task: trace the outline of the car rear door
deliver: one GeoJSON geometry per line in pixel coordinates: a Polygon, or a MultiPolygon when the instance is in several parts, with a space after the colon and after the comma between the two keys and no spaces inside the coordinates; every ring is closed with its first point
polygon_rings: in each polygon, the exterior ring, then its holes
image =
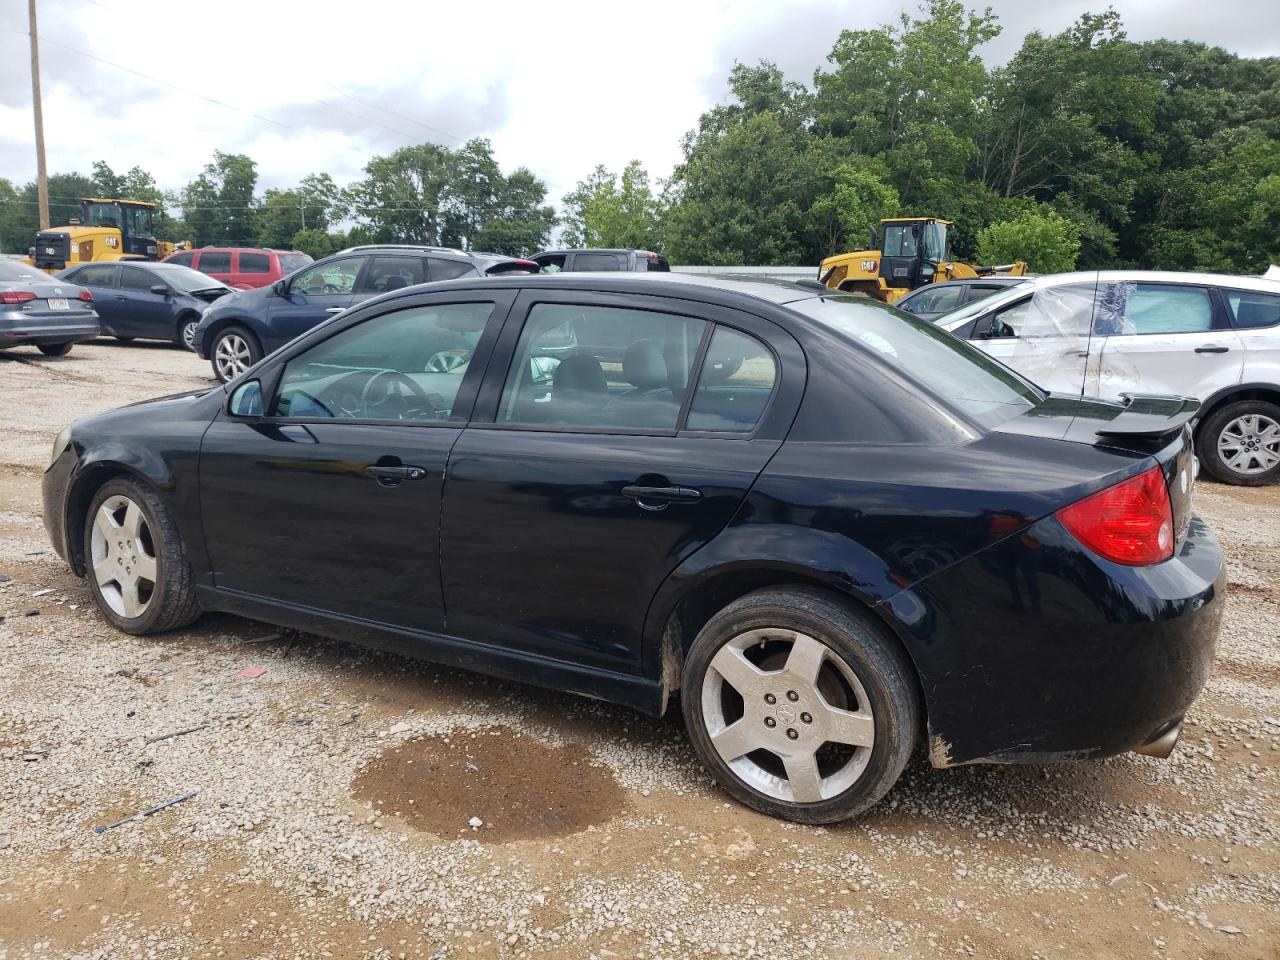
{"type": "Polygon", "coordinates": [[[114,263],[99,263],[85,265],[68,276],[69,281],[89,289],[93,296],[95,309],[98,314],[100,323],[107,333],[117,336],[129,336],[118,330],[118,320],[125,313],[123,301],[118,301],[114,298],[120,292],[117,288],[117,279],[120,267],[114,263]]]}
{"type": "Polygon", "coordinates": [[[1220,292],[1241,342],[1244,361],[1242,380],[1249,383],[1280,384],[1280,292],[1220,288],[1220,292]]]}
{"type": "Polygon", "coordinates": [[[143,268],[126,264],[120,267],[119,288],[115,294],[115,301],[121,305],[121,312],[115,326],[121,335],[155,339],[176,339],[176,329],[172,314],[172,306],[169,296],[152,292],[152,286],[168,286],[163,280],[143,268]]]}
{"type": "Polygon", "coordinates": [[[361,275],[369,260],[368,255],[354,255],[321,261],[290,280],[283,296],[270,297],[268,309],[268,327],[271,339],[262,345],[268,352],[290,341],[352,305],[361,275]]]}
{"type": "Polygon", "coordinates": [[[514,293],[497,291],[459,291],[397,300],[364,316],[355,316],[318,341],[285,349],[257,381],[266,400],[235,415],[240,389],[203,435],[200,454],[200,507],[211,568],[217,588],[258,599],[409,631],[439,632],[445,629],[439,563],[440,508],[447,458],[469,414],[485,363],[514,293]],[[445,369],[430,362],[444,350],[462,358],[445,369]]]}
{"type": "Polygon", "coordinates": [[[1093,394],[1113,400],[1126,393],[1175,394],[1203,399],[1221,389],[1240,382],[1244,356],[1240,336],[1232,329],[1228,311],[1215,290],[1207,285],[1164,281],[1127,281],[1116,285],[1103,304],[1095,323],[1095,339],[1101,344],[1093,394]]]}
{"type": "Polygon", "coordinates": [[[804,386],[804,357],[788,333],[759,318],[686,300],[539,289],[523,292],[502,333],[473,418],[451,452],[442,515],[442,562],[449,631],[455,635],[624,674],[640,672],[642,629],[649,603],[668,573],[726,526],[749,488],[784,438],[804,386]],[[580,348],[572,327],[586,319],[622,361],[604,360],[580,348]]]}

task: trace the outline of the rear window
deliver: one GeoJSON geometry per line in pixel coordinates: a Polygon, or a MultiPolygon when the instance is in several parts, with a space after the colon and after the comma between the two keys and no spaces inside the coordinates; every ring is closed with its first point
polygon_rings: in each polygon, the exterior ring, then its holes
{"type": "Polygon", "coordinates": [[[239,273],[270,273],[270,258],[264,254],[240,252],[239,257],[239,273]]]}
{"type": "Polygon", "coordinates": [[[35,268],[18,261],[0,259],[0,281],[22,281],[45,280],[49,279],[49,275],[35,268]]]}
{"type": "Polygon", "coordinates": [[[869,352],[879,363],[983,427],[994,427],[1040,404],[1045,397],[1037,388],[974,347],[928,321],[849,297],[823,297],[792,303],[787,306],[833,329],[869,352]]]}
{"type": "Polygon", "coordinates": [[[210,252],[206,251],[199,254],[198,269],[203,273],[229,273],[231,264],[231,252],[210,252]]]}
{"type": "Polygon", "coordinates": [[[280,266],[283,273],[288,274],[305,266],[313,262],[313,258],[308,255],[300,253],[285,253],[278,255],[280,266]]]}

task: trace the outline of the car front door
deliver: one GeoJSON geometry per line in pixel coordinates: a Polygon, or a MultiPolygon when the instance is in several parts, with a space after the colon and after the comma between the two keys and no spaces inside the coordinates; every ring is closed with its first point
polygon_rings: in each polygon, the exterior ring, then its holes
{"type": "Polygon", "coordinates": [[[1204,285],[1169,282],[1129,281],[1116,285],[1111,296],[1104,301],[1095,322],[1095,338],[1101,345],[1095,388],[1089,392],[1110,400],[1127,393],[1172,394],[1206,398],[1221,389],[1240,382],[1245,356],[1240,336],[1231,326],[1231,318],[1216,291],[1204,285]]]}
{"type": "Polygon", "coordinates": [[[267,326],[269,333],[263,346],[269,352],[301,335],[335,314],[343,311],[352,304],[360,276],[369,259],[366,255],[355,255],[322,261],[289,281],[282,296],[273,296],[269,301],[267,326]]]}
{"type": "Polygon", "coordinates": [[[445,628],[439,565],[439,522],[448,453],[462,431],[497,330],[515,294],[505,291],[457,292],[396,302],[384,311],[350,318],[324,337],[286,350],[257,380],[263,400],[257,405],[240,404],[241,387],[204,435],[200,457],[200,507],[215,587],[255,599],[409,631],[440,632],[445,628]],[[459,359],[445,368],[431,360],[444,351],[459,359]]]}
{"type": "Polygon", "coordinates": [[[117,301],[116,296],[122,292],[117,289],[117,279],[120,267],[113,263],[87,264],[67,276],[69,281],[89,289],[94,299],[94,306],[104,331],[116,336],[129,336],[118,330],[118,320],[125,313],[123,300],[117,301]]]}
{"type": "Polygon", "coordinates": [[[116,299],[122,302],[122,313],[116,326],[122,335],[146,338],[173,340],[176,336],[176,325],[173,317],[172,302],[168,294],[158,294],[152,291],[151,287],[168,287],[167,282],[137,266],[121,265],[120,269],[119,288],[116,299]]]}
{"type": "Polygon", "coordinates": [[[442,522],[442,562],[450,633],[528,654],[543,655],[629,676],[640,672],[642,628],[650,601],[670,571],[727,525],[745,494],[783,439],[804,385],[804,360],[791,337],[763,320],[687,301],[581,293],[525,291],[503,331],[472,421],[451,453],[442,522]],[[579,347],[573,326],[588,321],[619,361],[605,360],[579,347]]]}
{"type": "Polygon", "coordinates": [[[1091,330],[1097,302],[1101,292],[1096,280],[1040,286],[1012,303],[1004,303],[977,318],[970,335],[975,345],[1049,391],[1080,397],[1086,390],[1086,374],[1091,346],[1091,330]]]}

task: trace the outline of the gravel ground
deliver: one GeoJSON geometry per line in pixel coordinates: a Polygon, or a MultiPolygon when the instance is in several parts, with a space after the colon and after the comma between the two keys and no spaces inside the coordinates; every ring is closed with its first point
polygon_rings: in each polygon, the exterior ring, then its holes
{"type": "Polygon", "coordinates": [[[1280,649],[1275,618],[1280,570],[1280,488],[1247,490],[1200,483],[1196,506],[1217,528],[1230,557],[1231,594],[1215,672],[1170,761],[1129,756],[1053,767],[974,767],[935,772],[918,758],[889,799],[859,821],[832,828],[803,828],[762,817],[726,800],[694,762],[680,726],[598,703],[425,665],[314,638],[283,638],[263,624],[217,615],[161,639],[120,635],[95,614],[88,592],[48,548],[40,519],[39,477],[53,434],[70,419],[123,403],[208,384],[208,365],[170,346],[95,342],[55,360],[24,348],[0,353],[0,576],[0,776],[0,960],[34,957],[769,957],[1145,957],[1280,958],[1280,649]],[[93,829],[195,791],[184,803],[100,834],[93,829]]]}

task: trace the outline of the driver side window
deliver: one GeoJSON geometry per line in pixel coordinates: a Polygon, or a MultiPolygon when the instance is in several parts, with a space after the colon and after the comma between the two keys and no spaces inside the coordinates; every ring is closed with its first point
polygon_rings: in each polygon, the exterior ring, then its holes
{"type": "Polygon", "coordinates": [[[490,301],[410,307],[373,317],[335,334],[287,361],[270,416],[291,418],[429,422],[450,420],[455,400],[485,326],[495,307],[490,301]]]}

